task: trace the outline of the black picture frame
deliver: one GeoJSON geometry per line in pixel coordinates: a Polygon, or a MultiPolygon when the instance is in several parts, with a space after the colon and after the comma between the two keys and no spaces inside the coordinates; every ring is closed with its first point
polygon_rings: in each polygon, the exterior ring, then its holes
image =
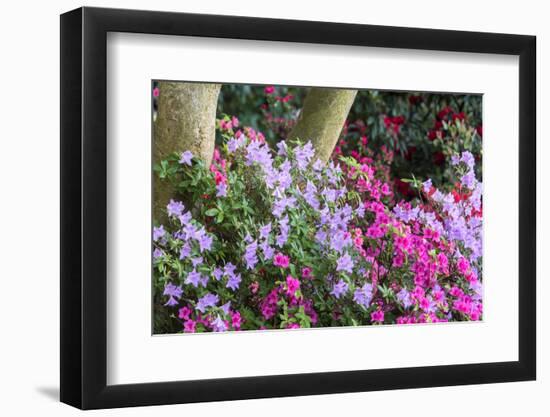
{"type": "Polygon", "coordinates": [[[61,401],[82,409],[105,408],[351,392],[534,380],[536,376],[536,98],[536,38],[532,36],[288,20],[95,8],[84,7],[61,15],[61,359],[61,401]],[[519,329],[519,361],[506,362],[267,376],[107,386],[107,304],[107,179],[106,42],[108,32],[121,32],[344,45],[516,55],[519,59],[519,329]]]}

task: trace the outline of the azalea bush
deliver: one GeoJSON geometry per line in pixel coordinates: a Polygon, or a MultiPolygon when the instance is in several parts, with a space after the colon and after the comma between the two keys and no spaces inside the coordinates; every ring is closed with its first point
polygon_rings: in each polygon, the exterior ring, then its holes
{"type": "MultiPolygon", "coordinates": [[[[482,132],[481,95],[414,92],[399,92],[372,90],[360,90],[350,111],[334,156],[344,155],[369,156],[375,160],[381,160],[391,179],[390,184],[401,198],[412,199],[417,195],[409,184],[400,180],[413,174],[430,179],[439,187],[450,189],[454,173],[450,163],[451,156],[462,151],[470,151],[476,159],[475,173],[481,180],[482,132]]],[[[223,86],[218,101],[218,114],[238,114],[241,122],[252,130],[261,132],[273,148],[280,139],[285,139],[295,124],[304,100],[306,89],[297,87],[277,86],[257,86],[228,84],[223,86]]],[[[229,123],[224,125],[229,128],[239,127],[229,123]]],[[[219,134],[218,145],[224,140],[219,134]]]]}
{"type": "MultiPolygon", "coordinates": [[[[463,139],[469,134],[474,142],[476,133],[462,120],[442,124],[435,140],[442,141],[447,162],[444,173],[435,179],[421,171],[397,177],[392,170],[395,148],[371,150],[360,135],[352,146],[349,128],[342,133],[343,142],[327,165],[317,160],[311,142],[275,140],[253,127],[243,128],[238,118],[227,115],[217,121],[218,137],[213,162],[209,167],[189,151],[173,154],[155,167],[155,175],[172,185],[176,191],[166,205],[164,218],[155,220],[153,235],[154,293],[154,333],[201,332],[444,322],[481,320],[483,316],[482,289],[482,191],[479,153],[463,139]],[[395,185],[395,178],[407,185],[407,198],[395,185]],[[444,144],[446,136],[456,135],[458,145],[444,144]]],[[[288,126],[271,121],[279,126],[277,133],[283,136],[288,126]]],[[[290,98],[284,103],[276,99],[269,106],[288,105],[290,98]]],[[[271,96],[275,92],[265,89],[264,94],[271,96]]],[[[292,124],[293,116],[283,122],[292,124]]]]}

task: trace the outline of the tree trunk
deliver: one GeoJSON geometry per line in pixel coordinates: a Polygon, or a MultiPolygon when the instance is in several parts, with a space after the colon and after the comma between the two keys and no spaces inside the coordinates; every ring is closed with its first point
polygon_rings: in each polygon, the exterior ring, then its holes
{"type": "Polygon", "coordinates": [[[287,139],[299,139],[303,142],[311,141],[316,153],[316,157],[325,163],[329,160],[343,127],[345,121],[357,93],[357,90],[351,90],[324,88],[311,88],[305,99],[304,104],[295,126],[289,135],[287,139]]]}
{"type": "MultiPolygon", "coordinates": [[[[169,155],[175,152],[180,153],[188,150],[192,152],[194,156],[203,160],[208,168],[212,159],[215,143],[215,126],[217,102],[221,84],[170,82],[159,82],[158,112],[154,127],[153,158],[154,164],[158,164],[169,155]]],[[[165,208],[170,199],[174,197],[175,192],[168,180],[160,180],[156,174],[154,180],[154,220],[160,221],[165,219],[165,208]]]]}

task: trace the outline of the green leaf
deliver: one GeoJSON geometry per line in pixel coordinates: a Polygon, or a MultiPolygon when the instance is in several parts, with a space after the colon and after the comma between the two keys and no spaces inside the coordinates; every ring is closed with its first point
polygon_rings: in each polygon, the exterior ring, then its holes
{"type": "Polygon", "coordinates": [[[211,208],[205,212],[205,215],[209,217],[213,217],[217,215],[218,213],[218,209],[216,208],[211,208]]]}

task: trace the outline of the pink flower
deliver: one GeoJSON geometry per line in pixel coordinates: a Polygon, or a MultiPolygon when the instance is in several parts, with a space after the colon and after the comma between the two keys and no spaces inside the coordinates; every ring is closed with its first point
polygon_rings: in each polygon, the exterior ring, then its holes
{"type": "Polygon", "coordinates": [[[188,320],[184,322],[184,332],[187,333],[194,333],[196,330],[196,322],[193,320],[188,320]]]}
{"type": "Polygon", "coordinates": [[[237,117],[233,116],[232,116],[231,120],[232,124],[233,127],[237,128],[239,125],[239,119],[237,117]]]}
{"type": "Polygon", "coordinates": [[[378,310],[371,313],[371,321],[380,323],[384,321],[384,313],[382,310],[378,310]]]}
{"type": "Polygon", "coordinates": [[[310,279],[311,277],[312,269],[308,267],[304,267],[303,269],[302,267],[302,278],[306,279],[310,279]]]}
{"type": "Polygon", "coordinates": [[[184,307],[179,310],[178,316],[180,319],[189,320],[191,312],[191,309],[187,307],[184,307]]]}
{"type": "Polygon", "coordinates": [[[232,327],[236,330],[240,330],[241,325],[242,323],[242,319],[240,313],[241,312],[233,312],[235,313],[231,313],[231,317],[232,327]]]}
{"type": "Polygon", "coordinates": [[[279,266],[283,268],[287,268],[289,265],[289,257],[280,253],[276,253],[273,260],[273,264],[276,266],[279,266]]]}
{"type": "Polygon", "coordinates": [[[159,97],[160,91],[158,87],[155,87],[153,90],[153,95],[155,98],[159,97]]]}
{"type": "Polygon", "coordinates": [[[294,296],[296,292],[300,289],[300,284],[299,280],[295,278],[290,275],[288,275],[286,279],[287,289],[287,294],[293,296],[294,296]]]}
{"type": "Polygon", "coordinates": [[[458,261],[457,266],[458,269],[463,275],[467,273],[467,272],[470,268],[470,264],[469,263],[464,257],[460,257],[458,261]]]}
{"type": "Polygon", "coordinates": [[[290,323],[287,325],[287,329],[295,329],[300,328],[300,325],[297,323],[290,323]]]}
{"type": "Polygon", "coordinates": [[[256,294],[258,292],[259,288],[259,283],[256,281],[255,281],[249,285],[249,288],[252,294],[256,294]]]}
{"type": "Polygon", "coordinates": [[[264,93],[269,95],[274,93],[275,89],[274,86],[266,86],[264,89],[264,93]]]}

